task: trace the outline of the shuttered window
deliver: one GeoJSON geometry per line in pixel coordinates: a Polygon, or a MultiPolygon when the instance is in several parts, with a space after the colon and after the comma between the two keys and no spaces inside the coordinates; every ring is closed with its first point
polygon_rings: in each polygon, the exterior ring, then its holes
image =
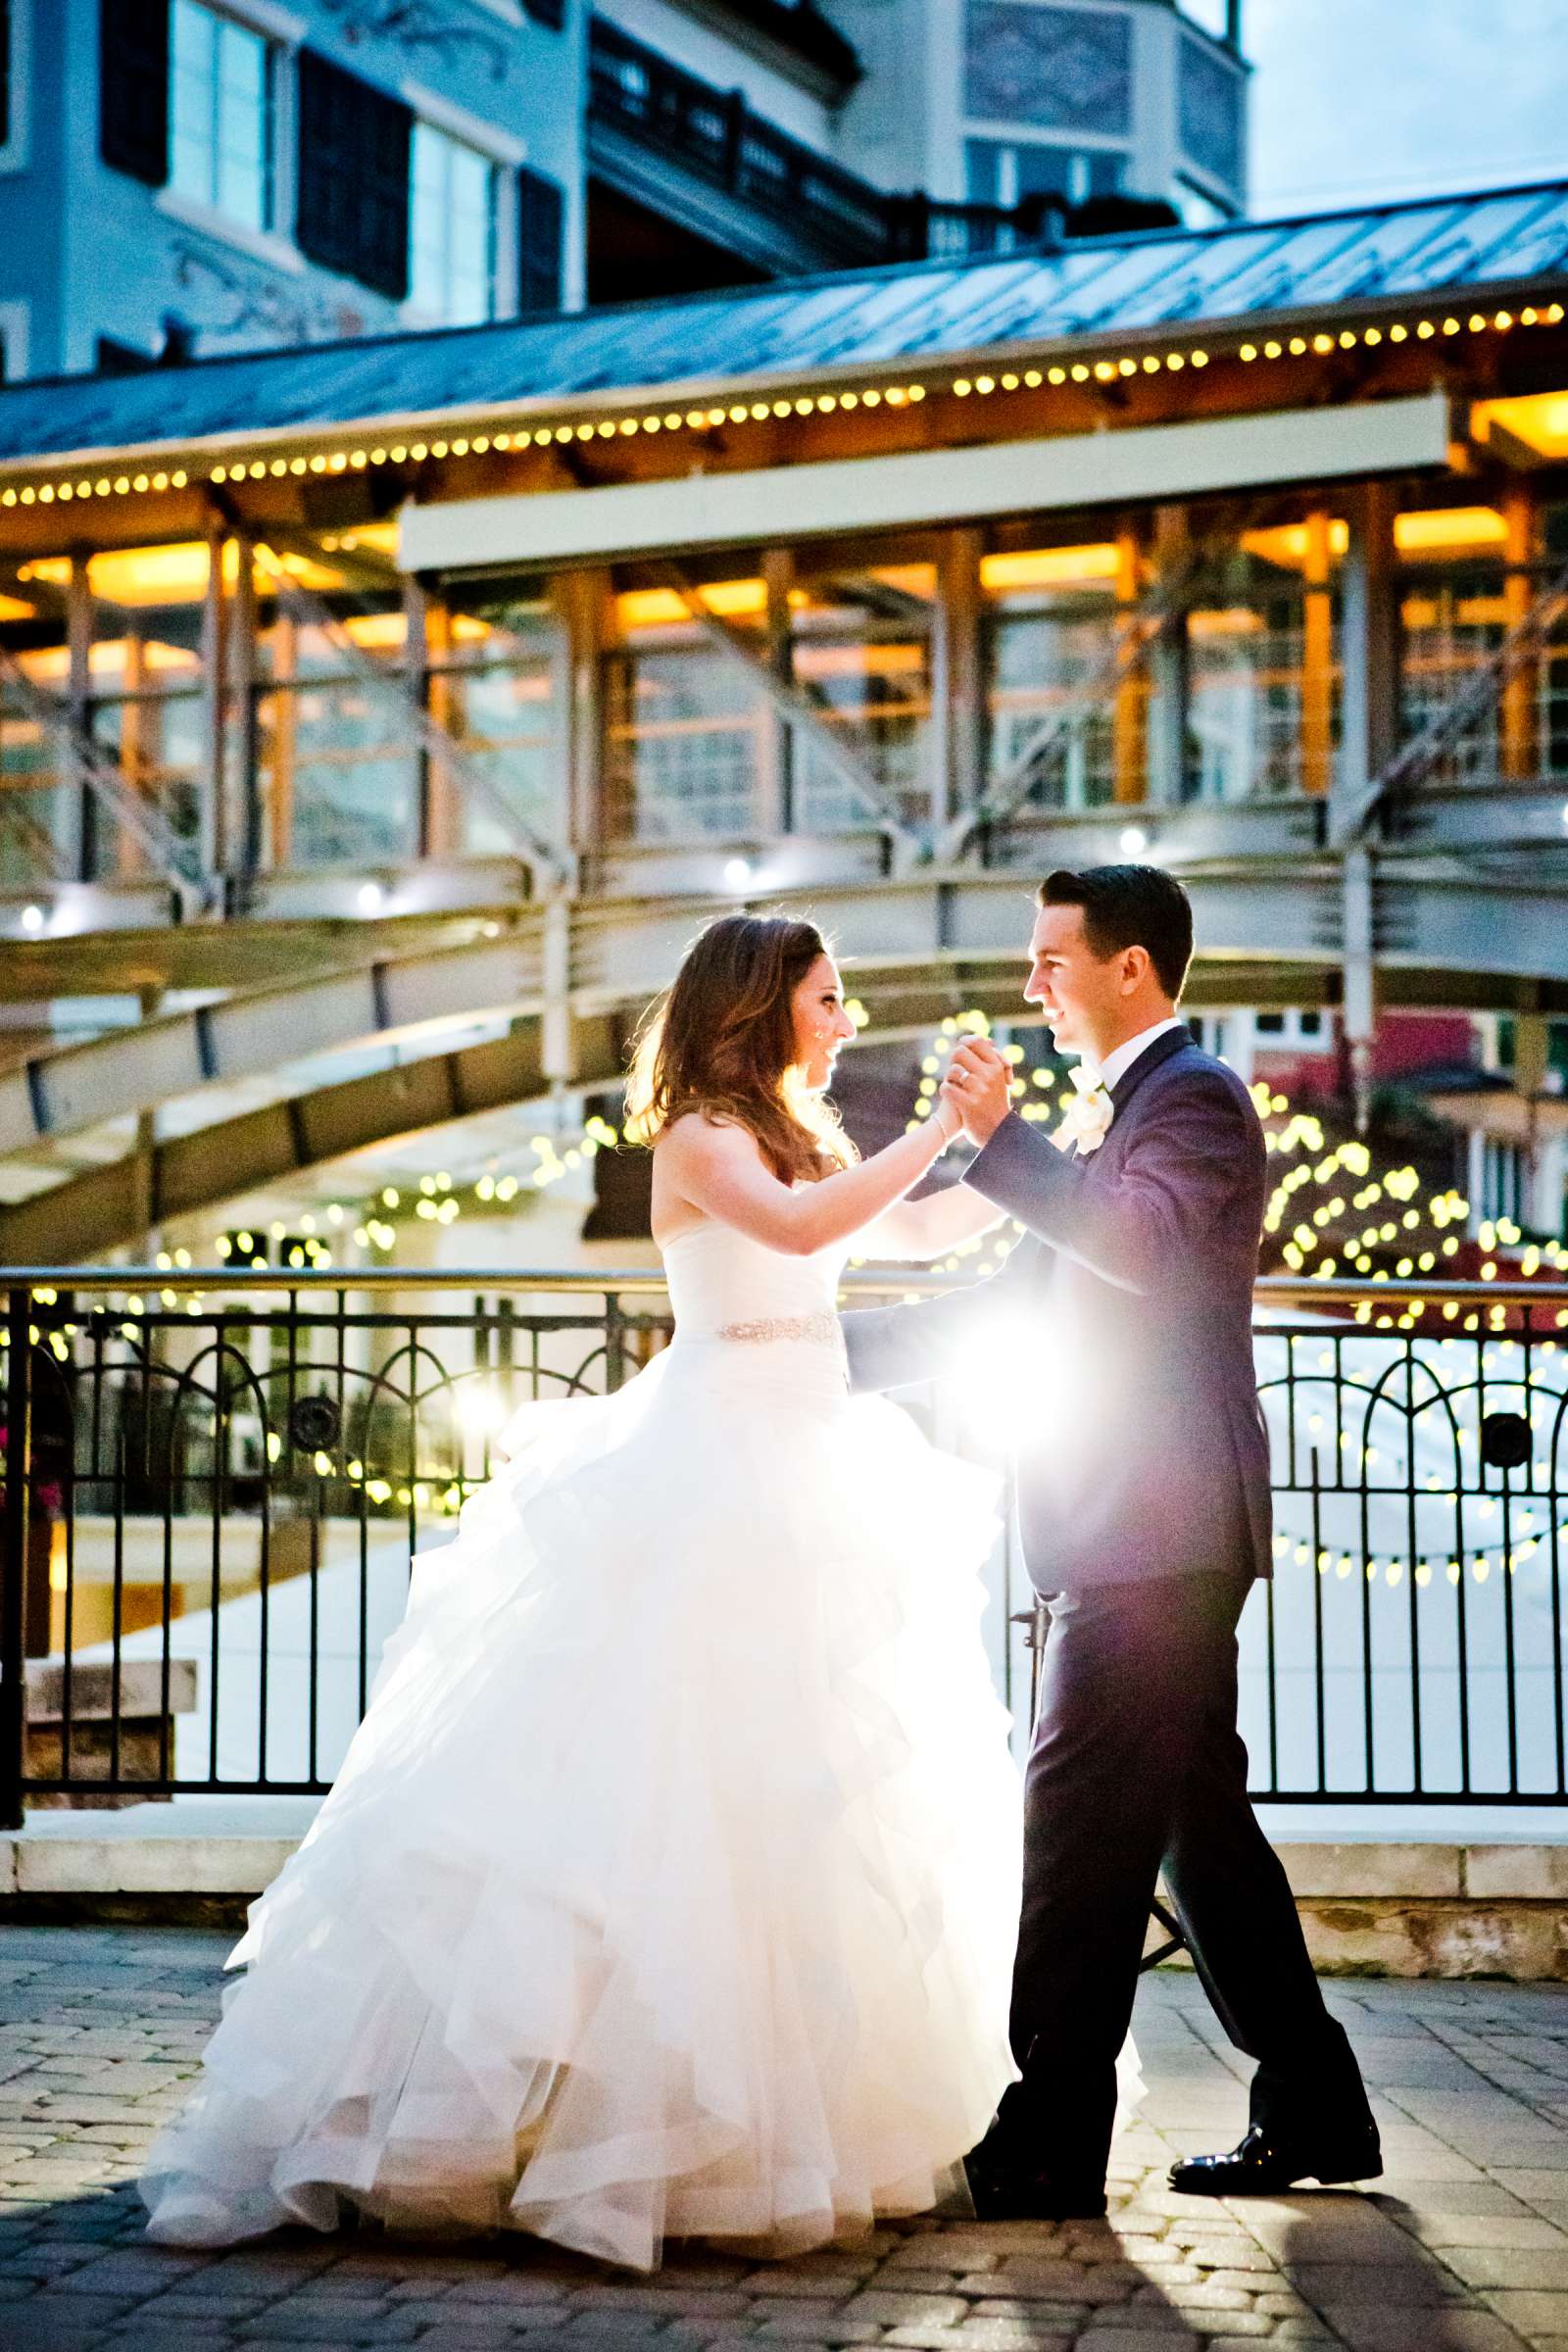
{"type": "Polygon", "coordinates": [[[559,311],[563,298],[563,257],[564,198],[561,186],[548,176],[523,169],[518,172],[519,215],[518,220],[519,307],[522,314],[559,311]]]}
{"type": "Polygon", "coordinates": [[[170,0],[100,0],[100,153],[105,164],[155,188],[166,184],[170,172],[169,125],[170,0]]]}
{"type": "Polygon", "coordinates": [[[409,291],[410,153],[413,117],[408,107],[306,48],[299,56],[299,140],[296,237],[301,251],[319,266],[344,273],[389,298],[402,301],[409,291]]]}

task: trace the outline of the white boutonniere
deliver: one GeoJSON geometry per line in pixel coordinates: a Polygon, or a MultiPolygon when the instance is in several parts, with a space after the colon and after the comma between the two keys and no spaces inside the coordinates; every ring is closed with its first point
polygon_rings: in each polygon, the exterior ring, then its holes
{"type": "Polygon", "coordinates": [[[1081,1063],[1069,1073],[1075,1096],[1052,1140],[1059,1150],[1084,1156],[1100,1148],[1112,1122],[1115,1108],[1097,1072],[1081,1063]]]}

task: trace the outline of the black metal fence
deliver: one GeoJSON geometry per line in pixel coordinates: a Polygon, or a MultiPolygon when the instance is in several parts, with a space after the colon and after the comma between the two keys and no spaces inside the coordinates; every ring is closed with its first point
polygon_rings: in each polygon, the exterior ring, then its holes
{"type": "MultiPolygon", "coordinates": [[[[616,1388],[664,1344],[670,1325],[659,1276],[87,1272],[7,1275],[0,1443],[0,1824],[20,1820],[23,1804],[112,1803],[193,1792],[310,1793],[328,1787],[364,1707],[382,1644],[402,1614],[412,1552],[435,1543],[491,1469],[495,1436],[517,1405],[616,1388]]],[[[1432,1286],[1261,1284],[1256,1328],[1259,1382],[1274,1446],[1276,1579],[1251,1596],[1242,1630],[1243,1715],[1258,1796],[1315,1803],[1560,1802],[1566,1793],[1562,1581],[1568,1540],[1568,1288],[1536,1283],[1432,1286]]],[[[1003,1692],[1026,1725],[1037,1619],[1011,1537],[993,1560],[989,1637],[1003,1692]]],[[[941,1394],[917,1403],[939,1440],[984,1448],[941,1394]]],[[[902,1276],[855,1278],[863,1291],[946,1287],[902,1276]]]]}

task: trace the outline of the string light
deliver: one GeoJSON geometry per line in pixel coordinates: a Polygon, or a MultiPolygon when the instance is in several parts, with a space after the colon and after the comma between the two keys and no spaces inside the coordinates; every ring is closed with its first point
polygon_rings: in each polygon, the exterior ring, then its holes
{"type": "MultiPolygon", "coordinates": [[[[1204,348],[1163,348],[1084,362],[956,377],[943,388],[918,381],[876,384],[678,411],[662,411],[613,417],[566,418],[440,441],[366,446],[346,444],[267,456],[238,456],[214,464],[205,478],[214,484],[372,468],[434,458],[463,460],[560,443],[777,423],[787,417],[916,406],[941,389],[957,398],[1005,396],[1093,380],[1105,384],[1139,375],[1204,368],[1223,356],[1204,348]]],[[[1519,311],[1374,322],[1278,339],[1241,341],[1228,355],[1248,366],[1370,347],[1459,335],[1497,334],[1561,324],[1565,307],[1555,302],[1519,311]]],[[[181,468],[127,476],[66,475],[0,488],[0,508],[162,493],[188,487],[193,476],[181,468]]]]}

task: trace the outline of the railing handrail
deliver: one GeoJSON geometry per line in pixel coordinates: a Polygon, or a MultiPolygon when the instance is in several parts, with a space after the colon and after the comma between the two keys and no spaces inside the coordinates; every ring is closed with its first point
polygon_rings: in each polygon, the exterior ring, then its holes
{"type": "MultiPolygon", "coordinates": [[[[661,1267],[567,1269],[380,1267],[311,1269],[214,1267],[166,1268],[145,1265],[115,1267],[0,1267],[0,1293],[53,1291],[78,1293],[193,1293],[268,1291],[329,1295],[360,1290],[571,1294],[598,1297],[608,1293],[667,1292],[667,1278],[661,1267]]],[[[1258,1305],[1455,1304],[1475,1306],[1501,1302],[1568,1306],[1568,1282],[1532,1279],[1474,1281],[1372,1280],[1270,1275],[1257,1279],[1252,1293],[1258,1305]]],[[[839,1285],[844,1292],[901,1296],[916,1291],[936,1296],[973,1284],[976,1271],[946,1274],[919,1267],[861,1268],[848,1270],[839,1285]]]]}

